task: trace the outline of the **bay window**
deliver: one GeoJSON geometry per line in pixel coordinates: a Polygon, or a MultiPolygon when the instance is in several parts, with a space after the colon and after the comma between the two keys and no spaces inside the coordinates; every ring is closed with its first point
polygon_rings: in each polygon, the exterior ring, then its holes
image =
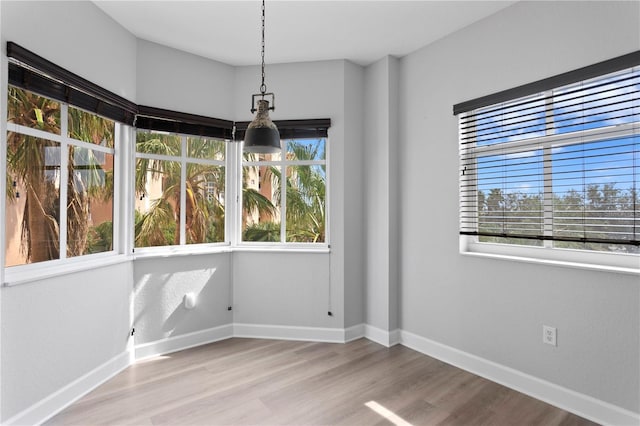
{"type": "Polygon", "coordinates": [[[124,260],[135,250],[137,255],[185,254],[249,244],[305,247],[327,247],[328,143],[329,119],[277,121],[282,139],[282,150],[276,154],[260,155],[242,153],[242,141],[247,124],[134,104],[56,65],[13,43],[8,42],[9,73],[3,170],[6,181],[4,203],[4,247],[5,285],[124,260]]]}

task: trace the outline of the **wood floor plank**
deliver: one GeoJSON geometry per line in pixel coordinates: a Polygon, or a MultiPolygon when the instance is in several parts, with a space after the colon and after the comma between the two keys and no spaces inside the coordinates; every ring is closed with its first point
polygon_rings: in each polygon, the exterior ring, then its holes
{"type": "MultiPolygon", "coordinates": [[[[344,362],[334,353],[324,354],[320,353],[314,358],[306,358],[300,362],[292,360],[286,371],[275,371],[265,368],[265,363],[270,362],[267,357],[260,361],[253,364],[247,364],[244,379],[227,384],[224,376],[214,379],[215,385],[199,396],[193,403],[202,406],[232,407],[245,400],[269,395],[289,386],[294,385],[344,362]]],[[[163,424],[178,422],[191,408],[192,404],[165,411],[155,418],[163,424]]]]}
{"type": "Polygon", "coordinates": [[[592,422],[402,346],[387,348],[365,339],[341,344],[235,338],[136,363],[48,421],[46,425],[378,425],[400,424],[411,425],[465,426],[471,425],[592,426],[592,422]]]}

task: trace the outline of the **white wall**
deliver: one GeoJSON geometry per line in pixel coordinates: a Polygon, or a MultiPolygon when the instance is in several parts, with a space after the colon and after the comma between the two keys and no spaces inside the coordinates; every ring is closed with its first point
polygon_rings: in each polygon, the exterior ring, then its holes
{"type": "MultiPolygon", "coordinates": [[[[337,168],[331,168],[331,188],[344,187],[344,194],[342,210],[344,227],[341,233],[332,233],[332,250],[341,250],[339,243],[343,240],[344,260],[344,326],[348,328],[364,323],[365,319],[365,261],[366,257],[364,196],[365,190],[364,170],[365,166],[364,155],[365,148],[364,131],[364,118],[366,113],[363,107],[364,87],[364,69],[348,61],[344,63],[344,82],[342,87],[344,92],[344,127],[343,152],[338,151],[332,156],[332,160],[341,155],[344,161],[344,173],[335,173],[337,168]]],[[[341,202],[333,197],[331,201],[341,202]]]]}
{"type": "Polygon", "coordinates": [[[366,323],[387,332],[398,328],[398,288],[399,284],[397,247],[398,243],[398,202],[399,198],[398,177],[398,131],[397,124],[399,59],[388,56],[365,68],[365,86],[364,105],[366,109],[364,134],[366,142],[364,156],[366,164],[365,173],[364,209],[366,221],[366,323]]]}
{"type": "Polygon", "coordinates": [[[229,120],[233,120],[234,105],[236,100],[233,96],[234,68],[228,65],[147,41],[143,40],[137,40],[137,104],[229,120]]]}
{"type": "Polygon", "coordinates": [[[229,324],[233,322],[232,313],[226,309],[232,304],[232,294],[230,273],[231,269],[231,252],[210,255],[180,256],[168,258],[137,259],[134,263],[134,321],[136,345],[148,343],[229,324]],[[196,306],[189,310],[184,307],[183,299],[186,293],[194,293],[197,298],[196,306]]]}
{"type": "MultiPolygon", "coordinates": [[[[98,367],[124,353],[127,348],[130,320],[130,297],[132,293],[132,272],[130,262],[49,279],[45,282],[35,282],[1,289],[1,340],[2,400],[0,421],[5,421],[98,367]]],[[[2,90],[6,93],[6,42],[11,41],[131,101],[135,101],[136,42],[134,37],[88,2],[23,2],[1,1],[1,7],[2,90]]]]}
{"type": "Polygon", "coordinates": [[[3,0],[0,6],[2,10],[1,41],[3,57],[6,53],[6,42],[11,41],[68,70],[135,103],[136,74],[136,38],[90,2],[84,1],[64,1],[60,2],[42,1],[9,1],[3,0]]]}
{"type": "Polygon", "coordinates": [[[401,198],[401,327],[407,331],[636,412],[640,412],[640,284],[637,276],[467,257],[458,253],[458,161],[457,120],[452,114],[452,106],[456,103],[581,67],[640,49],[640,2],[520,2],[511,7],[403,58],[400,72],[401,198]],[[544,345],[541,340],[542,324],[558,327],[558,347],[544,345]]]}
{"type": "Polygon", "coordinates": [[[130,261],[119,265],[100,268],[21,285],[2,288],[1,325],[2,349],[2,406],[3,422],[35,403],[55,393],[65,386],[126,351],[130,329],[130,306],[132,269],[130,261]]]}
{"type": "Polygon", "coordinates": [[[401,165],[400,160],[400,127],[399,117],[400,95],[400,62],[397,58],[389,57],[388,71],[389,75],[389,101],[390,109],[388,114],[389,118],[389,216],[389,234],[393,236],[389,244],[389,331],[400,329],[400,304],[399,300],[401,289],[400,261],[401,257],[400,244],[401,218],[400,220],[402,194],[400,180],[401,165]]]}
{"type": "MultiPolygon", "coordinates": [[[[363,244],[361,207],[359,203],[362,182],[361,135],[362,119],[356,116],[350,121],[347,111],[358,110],[358,86],[362,84],[362,68],[344,61],[329,61],[305,63],[268,65],[266,70],[268,91],[276,93],[276,110],[270,114],[273,120],[316,118],[330,118],[332,122],[329,132],[329,210],[331,254],[259,253],[234,253],[235,322],[274,325],[303,325],[311,327],[342,328],[363,322],[362,296],[363,292],[362,260],[363,244]],[[271,267],[261,270],[260,279],[256,275],[256,264],[261,264],[271,259],[271,267]],[[303,274],[305,270],[314,272],[303,279],[291,274],[292,270],[303,274]],[[267,291],[270,299],[278,299],[274,304],[264,304],[267,291]],[[293,309],[291,314],[282,313],[285,308],[293,309]],[[329,305],[334,317],[327,315],[329,305]],[[325,269],[330,264],[330,278],[325,269]]],[[[252,94],[258,92],[260,76],[258,67],[238,67],[235,73],[235,120],[247,121],[252,118],[249,108],[252,94]]]]}
{"type": "Polygon", "coordinates": [[[250,324],[302,327],[341,328],[338,317],[327,316],[330,287],[329,276],[329,253],[273,253],[235,252],[234,257],[234,322],[241,324],[250,324]]]}

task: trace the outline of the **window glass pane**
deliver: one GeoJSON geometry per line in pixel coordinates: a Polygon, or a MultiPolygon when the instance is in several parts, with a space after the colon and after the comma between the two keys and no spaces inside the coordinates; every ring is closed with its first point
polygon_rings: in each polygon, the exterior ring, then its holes
{"type": "Polygon", "coordinates": [[[181,138],[177,135],[148,132],[138,132],[136,139],[136,151],[141,153],[176,156],[181,156],[181,138]]]}
{"type": "Polygon", "coordinates": [[[483,146],[516,141],[545,135],[545,101],[542,94],[533,97],[520,99],[510,103],[506,103],[497,108],[493,106],[478,111],[470,125],[464,131],[464,138],[474,137],[477,146],[483,146]]]}
{"type": "Polygon", "coordinates": [[[325,160],[326,156],[325,151],[325,144],[326,140],[324,138],[320,139],[303,139],[287,140],[287,160],[325,160]]]}
{"type": "Polygon", "coordinates": [[[243,170],[242,207],[242,241],[281,242],[280,233],[280,174],[280,167],[268,166],[244,166],[243,170]]]}
{"type": "MultiPolygon", "coordinates": [[[[543,234],[543,219],[544,215],[543,202],[544,187],[543,174],[543,159],[542,150],[532,150],[511,154],[494,155],[478,157],[477,162],[477,182],[478,230],[485,233],[508,234],[531,236],[543,234]]],[[[482,236],[479,241],[486,242],[501,242],[511,244],[541,245],[540,241],[533,239],[511,237],[507,238],[490,236],[482,236]]]]}
{"type": "Polygon", "coordinates": [[[85,111],[71,107],[68,107],[68,127],[69,137],[79,140],[110,148],[114,148],[114,140],[115,122],[113,121],[85,111]]]}
{"type": "Polygon", "coordinates": [[[113,250],[113,155],[94,150],[70,146],[69,177],[67,195],[67,256],[72,257],[113,250]]]}
{"type": "Polygon", "coordinates": [[[326,171],[325,166],[315,165],[313,166],[287,166],[286,171],[287,180],[286,215],[286,242],[300,242],[321,243],[325,241],[325,199],[326,171]]]}
{"type": "Polygon", "coordinates": [[[187,168],[186,199],[186,221],[185,228],[187,244],[224,242],[225,238],[225,167],[188,163],[187,168]]]}
{"type": "Polygon", "coordinates": [[[60,200],[60,145],[55,142],[17,134],[9,132],[8,136],[7,157],[7,170],[6,233],[5,237],[6,251],[5,261],[7,266],[35,263],[59,258],[59,222],[60,200]]]}
{"type": "Polygon", "coordinates": [[[223,161],[225,158],[225,149],[226,145],[225,141],[221,140],[207,138],[193,137],[187,137],[187,156],[193,158],[215,160],[223,161]]]}
{"type": "Polygon", "coordinates": [[[565,133],[592,129],[629,123],[640,120],[640,109],[638,93],[640,92],[640,70],[636,69],[617,74],[599,78],[577,85],[570,86],[554,91],[554,103],[553,114],[555,133],[565,133]]]}
{"type": "Polygon", "coordinates": [[[460,119],[461,178],[460,183],[460,227],[462,235],[477,235],[480,242],[541,245],[547,248],[575,249],[640,254],[640,203],[640,137],[637,125],[640,121],[640,68],[636,67],[573,84],[547,90],[542,94],[493,105],[463,115],[460,119]]]}
{"type": "Polygon", "coordinates": [[[157,161],[138,155],[136,162],[136,247],[175,245],[181,244],[181,197],[184,197],[184,222],[182,226],[185,233],[182,241],[187,244],[216,243],[225,242],[225,167],[221,165],[196,163],[192,161],[186,163],[184,188],[186,192],[182,192],[181,158],[190,159],[225,161],[226,142],[222,140],[202,137],[173,135],[154,132],[137,132],[138,153],[176,156],[176,161],[157,161]],[[186,140],[186,151],[182,152],[182,140],[186,140]]]}
{"type": "Polygon", "coordinates": [[[9,86],[8,92],[7,109],[7,122],[15,124],[37,129],[60,135],[60,103],[19,88],[9,86]]]}
{"type": "MultiPolygon", "coordinates": [[[[640,219],[636,213],[640,207],[637,195],[640,166],[634,159],[634,143],[637,138],[629,137],[561,147],[553,149],[553,235],[559,237],[618,240],[631,240],[634,235],[634,227],[638,227],[640,219]]],[[[624,244],[618,245],[596,242],[564,242],[556,241],[554,247],[639,253],[638,247],[624,244]]]]}
{"type": "Polygon", "coordinates": [[[283,159],[281,153],[269,154],[259,154],[243,153],[243,161],[261,163],[254,166],[243,166],[243,190],[242,241],[297,242],[322,243],[326,242],[325,233],[326,218],[325,203],[326,181],[326,138],[308,138],[306,139],[290,139],[283,142],[286,150],[283,159]],[[283,169],[286,177],[287,199],[286,217],[281,217],[281,190],[282,186],[281,175],[283,169]],[[298,165],[294,163],[307,161],[322,162],[317,165],[298,165]],[[271,166],[267,162],[284,162],[284,166],[271,166]],[[282,241],[282,231],[285,235],[282,241]]]}
{"type": "Polygon", "coordinates": [[[180,242],[179,228],[180,208],[180,191],[181,169],[180,162],[172,161],[154,160],[138,158],[136,162],[135,242],[135,247],[142,247],[176,245],[180,242]]]}

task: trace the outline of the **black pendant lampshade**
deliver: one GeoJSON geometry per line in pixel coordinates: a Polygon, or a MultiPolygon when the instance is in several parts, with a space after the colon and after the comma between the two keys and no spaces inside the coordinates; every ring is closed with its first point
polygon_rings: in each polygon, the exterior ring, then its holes
{"type": "Polygon", "coordinates": [[[281,148],[280,137],[277,127],[272,121],[269,116],[269,101],[262,99],[258,101],[258,107],[256,116],[253,121],[249,124],[245,133],[244,144],[244,151],[254,153],[262,154],[279,152],[281,148]]]}
{"type": "Polygon", "coordinates": [[[281,151],[280,136],[277,127],[271,120],[269,116],[269,110],[275,110],[275,97],[273,93],[266,93],[265,74],[265,1],[262,1],[262,14],[261,18],[262,28],[261,60],[262,82],[260,89],[260,93],[252,95],[252,105],[251,112],[257,112],[253,121],[249,124],[245,133],[244,144],[244,152],[263,154],[274,153],[281,151]],[[271,95],[272,105],[264,98],[271,95]],[[260,98],[257,102],[258,106],[256,110],[255,105],[256,96],[260,98]]]}

